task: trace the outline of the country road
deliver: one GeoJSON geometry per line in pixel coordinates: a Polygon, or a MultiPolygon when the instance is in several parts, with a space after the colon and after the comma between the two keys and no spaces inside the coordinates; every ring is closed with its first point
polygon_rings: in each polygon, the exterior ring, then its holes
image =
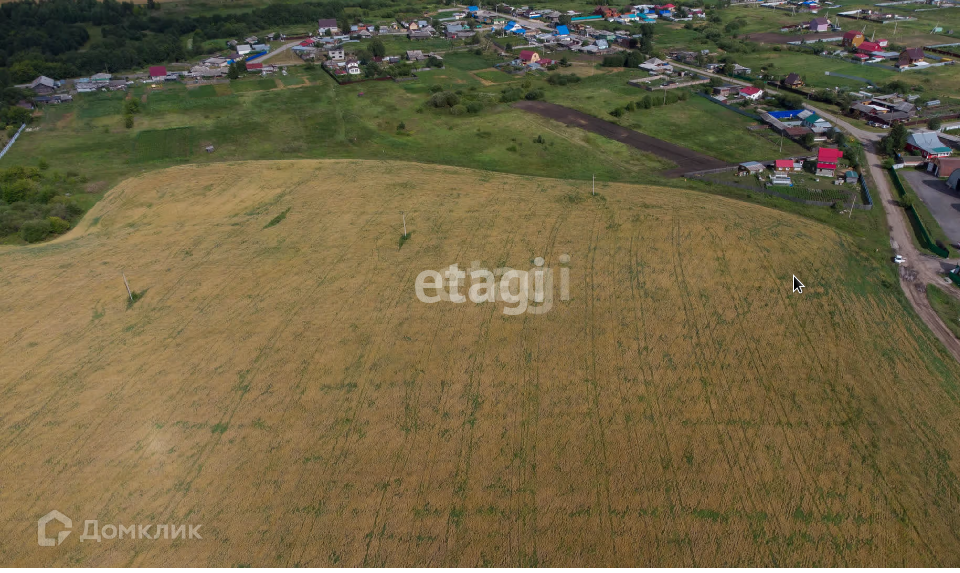
{"type": "MultiPolygon", "coordinates": [[[[901,272],[900,285],[912,307],[959,363],[960,361],[960,341],[953,334],[931,307],[925,293],[927,283],[945,286],[944,291],[960,301],[960,290],[945,282],[943,273],[957,265],[957,259],[939,259],[920,253],[914,244],[910,225],[905,214],[893,198],[893,194],[875,147],[883,135],[858,128],[833,114],[825,112],[805,102],[802,106],[816,113],[851,135],[863,144],[867,163],[878,196],[873,199],[884,209],[890,233],[891,241],[897,245],[897,252],[906,258],[905,268],[917,272],[916,280],[905,280],[901,272]]],[[[751,83],[707,72],[695,67],[674,63],[675,67],[685,68],[709,77],[718,77],[729,83],[747,86],[751,83]]],[[[775,89],[765,88],[770,93],[778,93],[775,89]]]]}

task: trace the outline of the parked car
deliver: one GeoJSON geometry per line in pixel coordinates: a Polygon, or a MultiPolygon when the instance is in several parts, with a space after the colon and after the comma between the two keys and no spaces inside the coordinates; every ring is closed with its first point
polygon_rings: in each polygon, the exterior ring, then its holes
{"type": "Polygon", "coordinates": [[[896,255],[894,258],[894,262],[899,265],[900,264],[906,263],[906,259],[901,255],[896,255]]]}

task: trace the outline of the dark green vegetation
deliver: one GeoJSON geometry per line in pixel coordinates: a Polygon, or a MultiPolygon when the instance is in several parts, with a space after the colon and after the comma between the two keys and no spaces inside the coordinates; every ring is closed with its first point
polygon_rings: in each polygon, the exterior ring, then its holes
{"type": "MultiPolygon", "coordinates": [[[[926,292],[929,303],[933,309],[956,337],[960,338],[960,301],[944,292],[941,288],[935,285],[929,284],[926,287],[926,292]]],[[[952,285],[945,288],[955,288],[952,285]]]]}
{"type": "Polygon", "coordinates": [[[49,169],[46,161],[40,160],[38,167],[15,166],[0,170],[0,243],[18,239],[32,243],[39,242],[67,231],[80,217],[93,202],[91,195],[84,192],[85,179],[72,170],[65,173],[49,169]]]}

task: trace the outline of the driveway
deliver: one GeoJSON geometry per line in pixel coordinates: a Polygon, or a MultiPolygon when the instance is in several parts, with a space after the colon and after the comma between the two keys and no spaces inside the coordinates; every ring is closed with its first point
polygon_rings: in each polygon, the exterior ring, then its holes
{"type": "Polygon", "coordinates": [[[920,198],[926,205],[952,243],[960,242],[960,193],[948,188],[945,183],[927,172],[909,168],[898,170],[899,175],[906,180],[920,198]]]}

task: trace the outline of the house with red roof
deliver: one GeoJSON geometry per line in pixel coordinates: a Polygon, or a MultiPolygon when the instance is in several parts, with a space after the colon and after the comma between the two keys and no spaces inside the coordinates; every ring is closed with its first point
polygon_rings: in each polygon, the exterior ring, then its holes
{"type": "Polygon", "coordinates": [[[263,67],[263,63],[253,62],[246,62],[246,71],[262,71],[263,67]]]}
{"type": "Polygon", "coordinates": [[[845,46],[859,47],[859,46],[865,39],[863,33],[857,30],[850,30],[843,34],[842,44],[845,46]]]}
{"type": "Polygon", "coordinates": [[[826,148],[822,147],[818,149],[816,171],[817,176],[828,176],[833,177],[838,166],[839,159],[843,158],[843,152],[836,148],[826,148]]]}
{"type": "Polygon", "coordinates": [[[595,15],[599,15],[605,18],[613,18],[619,15],[616,10],[607,6],[597,6],[594,12],[595,15]]]}
{"type": "Polygon", "coordinates": [[[520,52],[519,59],[523,64],[527,64],[536,63],[540,61],[540,56],[537,52],[530,50],[524,50],[520,52]]]}
{"type": "Polygon", "coordinates": [[[148,72],[149,77],[154,81],[164,81],[167,74],[166,66],[150,66],[148,72]]]}
{"type": "Polygon", "coordinates": [[[751,86],[745,87],[739,89],[739,94],[746,99],[753,101],[759,100],[763,95],[764,91],[762,89],[751,86]]]}
{"type": "Polygon", "coordinates": [[[857,46],[857,50],[861,53],[870,54],[883,51],[882,47],[878,42],[863,41],[857,46]]]}
{"type": "Polygon", "coordinates": [[[791,159],[780,159],[775,161],[774,166],[775,171],[779,172],[800,171],[802,168],[802,162],[791,159]]]}

